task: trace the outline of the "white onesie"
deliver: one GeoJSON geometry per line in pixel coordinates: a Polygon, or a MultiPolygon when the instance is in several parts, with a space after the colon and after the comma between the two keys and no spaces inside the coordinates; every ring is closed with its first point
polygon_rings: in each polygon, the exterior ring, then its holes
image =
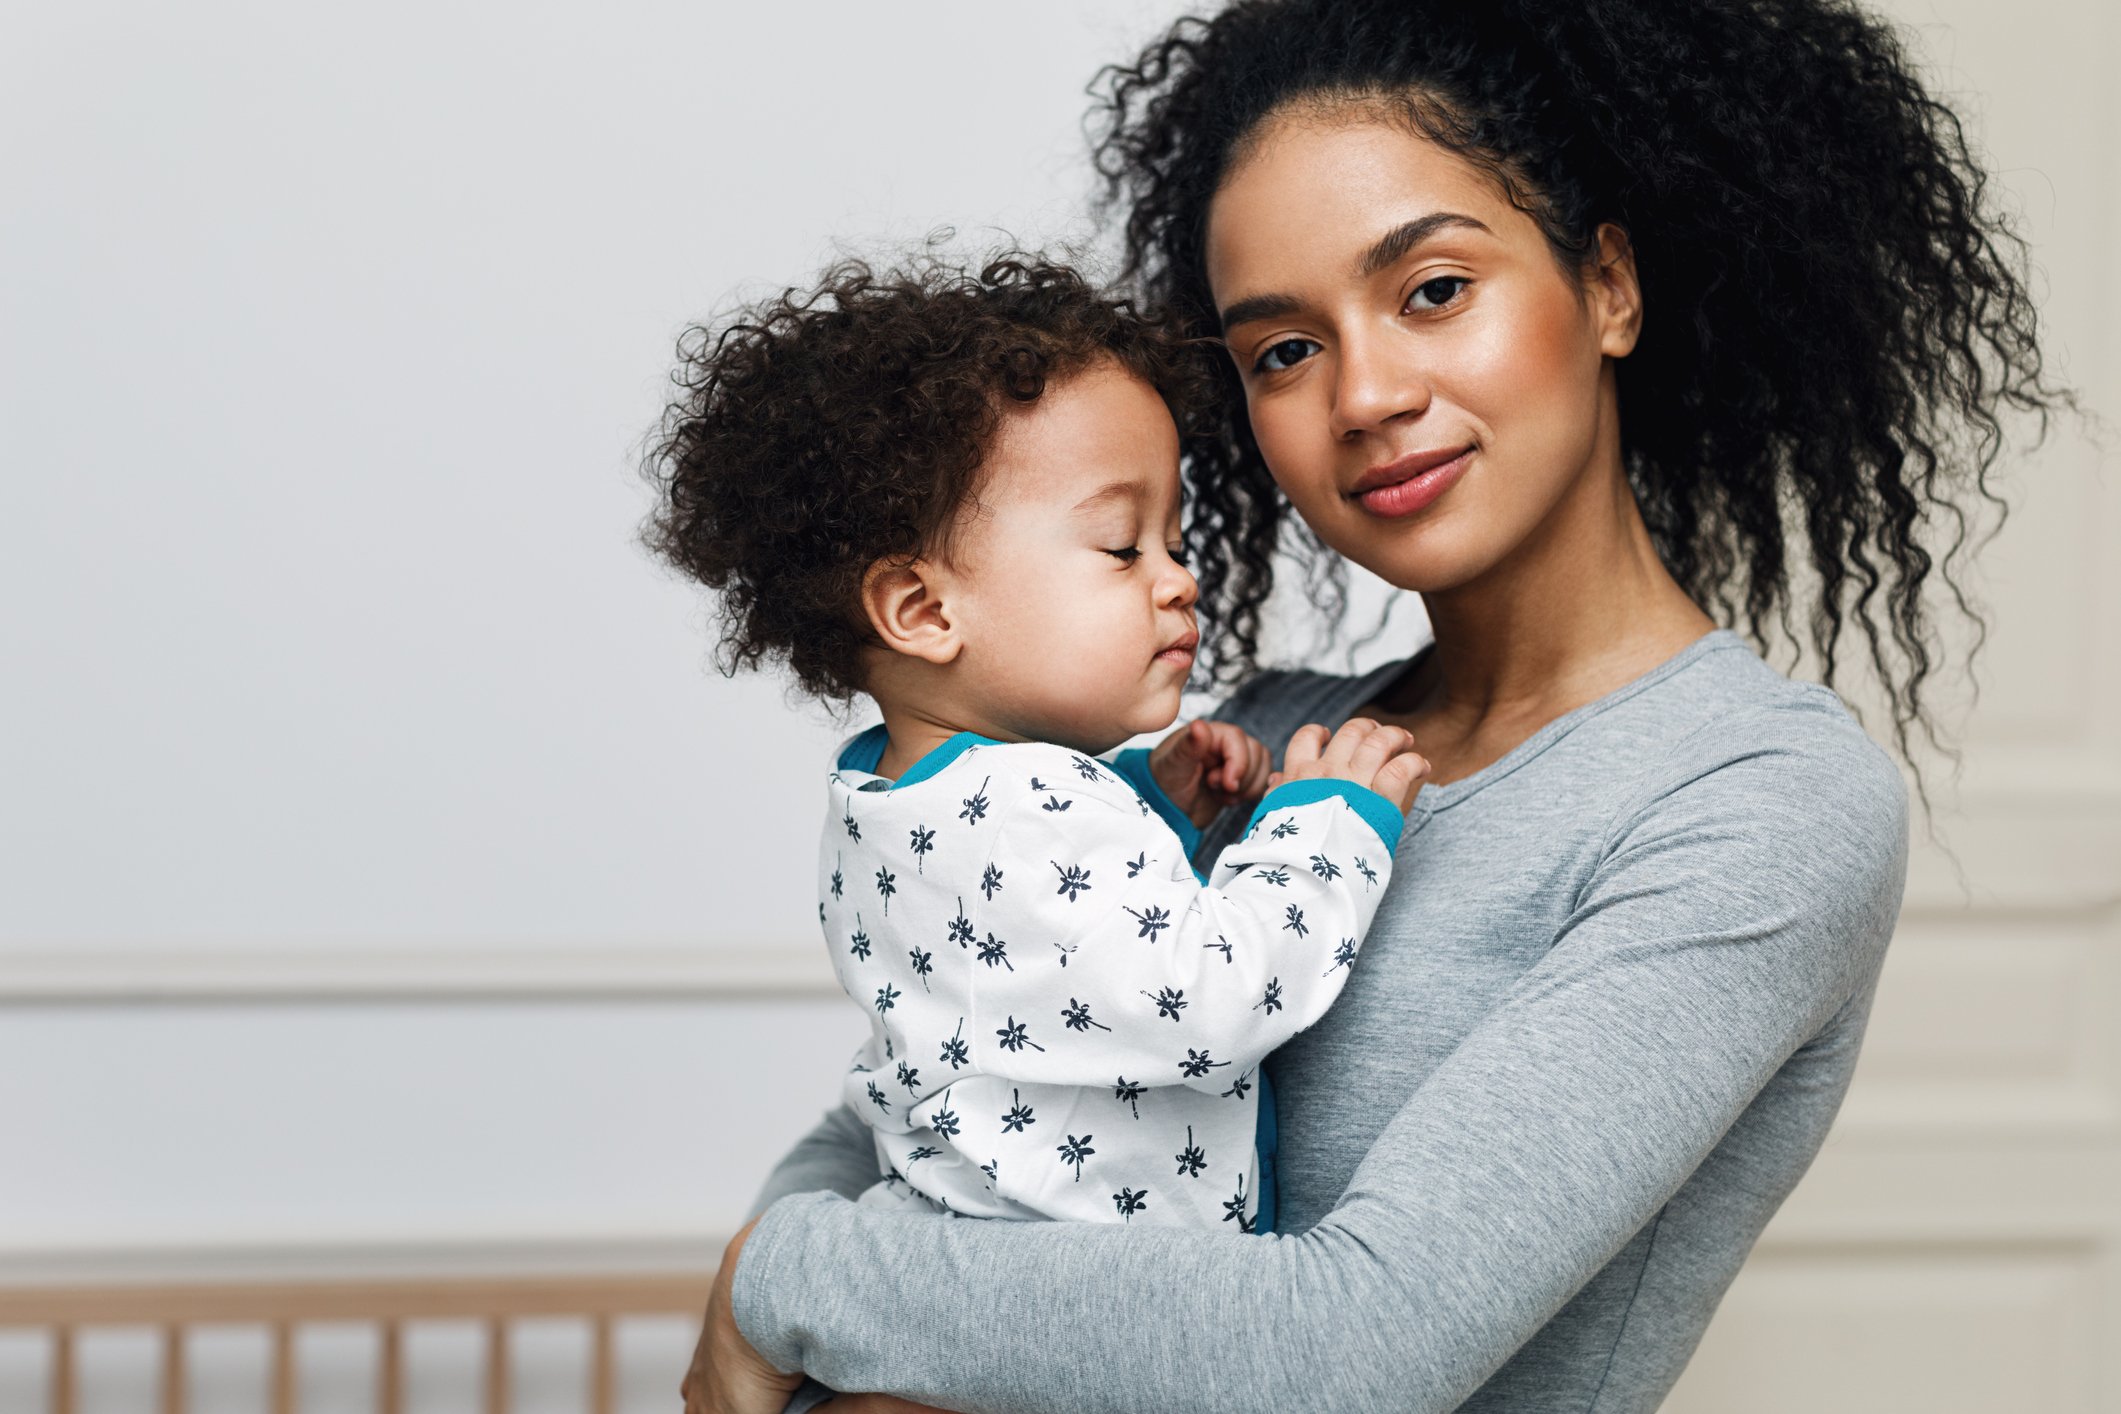
{"type": "Polygon", "coordinates": [[[870,1012],[871,1032],[845,1082],[845,1100],[874,1130],[882,1180],[862,1202],[915,1203],[967,1216],[1209,1226],[1230,1220],[1249,1233],[1260,1214],[1257,1069],[1264,1056],[1319,1018],[1338,994],[1388,880],[1403,816],[1384,796],[1340,780],[1285,782],[1261,800],[1247,835],[1225,850],[1204,882],[1188,860],[1199,834],[1153,784],[1140,750],[1106,763],[1049,743],[1001,743],[961,732],[892,782],[873,774],[885,742],[880,726],[850,741],[830,776],[820,859],[820,917],[841,986],[870,1012]]]}

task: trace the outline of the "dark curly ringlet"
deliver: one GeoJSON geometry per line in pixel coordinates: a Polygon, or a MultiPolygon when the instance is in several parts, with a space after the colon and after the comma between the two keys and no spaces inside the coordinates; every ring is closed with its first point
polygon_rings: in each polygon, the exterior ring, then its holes
{"type": "MultiPolygon", "coordinates": [[[[1220,334],[1203,267],[1208,203],[1265,116],[1310,105],[1374,105],[1487,173],[1539,226],[1564,266],[1580,269],[1605,221],[1630,234],[1646,312],[1638,347],[1617,365],[1624,462],[1656,545],[1674,577],[1709,613],[1767,646],[1769,629],[1813,650],[1832,684],[1853,623],[1892,702],[1896,742],[1906,756],[1911,725],[1939,744],[1922,692],[1942,653],[1923,591],[1935,570],[1959,612],[1985,627],[1951,575],[1956,556],[2000,502],[1988,485],[2009,411],[2047,417],[2075,400],[2044,377],[2022,243],[1996,211],[1957,117],[1926,93],[1887,25],[1839,0],[1241,0],[1207,19],[1186,19],[1093,85],[1097,160],[1107,209],[1123,211],[1127,278],[1196,337],[1220,334]]],[[[1189,446],[1190,541],[1215,680],[1229,682],[1256,665],[1260,617],[1287,511],[1249,433],[1238,376],[1225,358],[1220,419],[1189,446]]],[[[1305,571],[1336,618],[1345,600],[1341,565],[1291,526],[1305,571]]]]}
{"type": "Polygon", "coordinates": [[[977,488],[982,460],[1008,410],[1032,405],[1054,381],[1111,361],[1161,393],[1182,428],[1215,391],[1207,370],[1210,352],[1184,345],[1125,300],[1105,297],[1074,270],[1031,254],[1010,251],[974,273],[932,257],[882,272],[854,259],[829,268],[812,290],[787,290],[714,326],[693,326],[679,341],[678,396],[668,407],[643,469],[659,497],[642,539],[659,556],[718,593],[722,622],[717,664],[725,674],[785,659],[802,691],[843,707],[863,688],[862,651],[877,642],[858,601],[863,574],[876,561],[948,556],[952,531],[977,488]]]}

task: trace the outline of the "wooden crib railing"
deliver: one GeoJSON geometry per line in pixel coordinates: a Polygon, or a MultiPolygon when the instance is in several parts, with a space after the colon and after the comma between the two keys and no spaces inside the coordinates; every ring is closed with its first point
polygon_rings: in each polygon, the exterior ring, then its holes
{"type": "Polygon", "coordinates": [[[271,1333],[268,1377],[271,1414],[300,1414],[294,1344],[297,1327],[310,1322],[359,1322],[378,1328],[377,1414],[404,1414],[403,1330],[408,1321],[473,1319],[485,1323],[484,1414],[510,1414],[510,1325],[525,1318],[577,1317],[590,1324],[591,1342],[585,1408],[596,1414],[615,1414],[614,1322],[623,1316],[700,1315],[712,1273],[367,1281],[272,1282],[0,1288],[0,1328],[42,1328],[51,1340],[50,1414],[76,1414],[78,1396],[77,1333],[86,1328],[144,1326],[160,1330],[160,1414],[187,1414],[185,1335],[194,1326],[228,1324],[263,1327],[271,1333]]]}

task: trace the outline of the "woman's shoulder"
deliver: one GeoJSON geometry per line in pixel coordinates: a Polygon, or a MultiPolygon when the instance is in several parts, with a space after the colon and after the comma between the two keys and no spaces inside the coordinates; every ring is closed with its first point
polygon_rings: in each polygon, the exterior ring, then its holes
{"type": "Polygon", "coordinates": [[[1880,905],[1896,913],[1907,866],[1909,813],[1907,784],[1897,764],[1837,694],[1822,685],[1790,679],[1732,636],[1736,650],[1706,654],[1671,686],[1665,702],[1642,705],[1669,718],[1666,732],[1637,733],[1630,791],[1607,828],[1607,855],[1647,857],[1681,842],[1699,842],[1757,878],[1776,878],[1827,908],[1880,905]]]}
{"type": "Polygon", "coordinates": [[[1648,711],[1669,717],[1672,729],[1662,734],[1662,777],[1684,779],[1735,762],[1768,756],[1799,777],[1836,782],[1854,791],[1905,802],[1905,783],[1891,755],[1870,736],[1862,722],[1839,695],[1824,685],[1791,678],[1761,658],[1743,639],[1727,631],[1717,631],[1685,673],[1676,674],[1643,704],[1648,711]]]}

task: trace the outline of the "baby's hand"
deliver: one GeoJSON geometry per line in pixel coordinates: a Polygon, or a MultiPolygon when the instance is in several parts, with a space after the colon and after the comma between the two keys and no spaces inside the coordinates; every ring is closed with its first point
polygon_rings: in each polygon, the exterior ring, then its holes
{"type": "Polygon", "coordinates": [[[1271,759],[1262,741],[1230,723],[1197,719],[1168,735],[1149,751],[1151,777],[1170,799],[1196,826],[1205,827],[1228,805],[1254,802],[1266,791],[1271,759]]]}
{"type": "Polygon", "coordinates": [[[1413,750],[1413,736],[1401,728],[1384,726],[1369,718],[1350,718],[1329,740],[1326,727],[1315,723],[1302,726],[1292,735],[1285,752],[1283,769],[1269,776],[1269,788],[1285,781],[1312,778],[1339,778],[1365,787],[1393,801],[1403,813],[1409,809],[1423,779],[1429,774],[1430,763],[1413,750]]]}

